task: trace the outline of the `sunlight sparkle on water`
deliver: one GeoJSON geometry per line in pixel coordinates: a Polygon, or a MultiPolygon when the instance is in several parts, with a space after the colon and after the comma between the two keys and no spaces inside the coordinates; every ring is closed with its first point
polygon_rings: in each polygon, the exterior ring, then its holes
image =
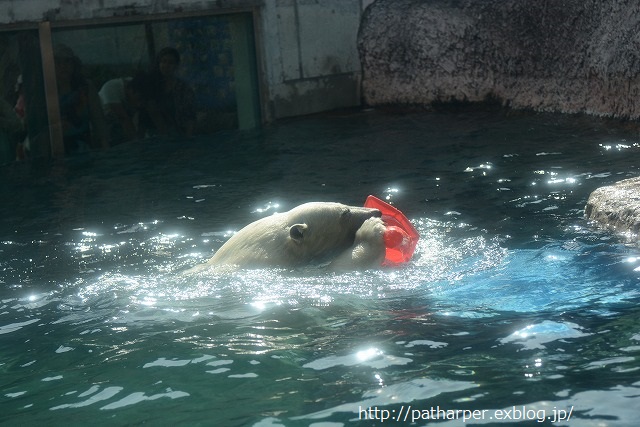
{"type": "MultiPolygon", "coordinates": [[[[493,165],[489,162],[485,163],[483,163],[478,166],[473,167],[469,167],[465,168],[464,172],[473,172],[476,170],[487,170],[492,169],[492,167],[493,165]]],[[[483,172],[483,176],[487,174],[483,172]]]]}
{"type": "Polygon", "coordinates": [[[382,387],[384,386],[384,381],[380,374],[375,374],[374,377],[378,383],[379,386],[382,387]]]}
{"type": "Polygon", "coordinates": [[[92,249],[91,243],[94,243],[99,235],[95,232],[86,231],[82,231],[82,235],[83,237],[80,241],[76,249],[79,252],[86,252],[92,249]]]}
{"type": "Polygon", "coordinates": [[[376,348],[373,347],[368,349],[360,351],[356,353],[356,357],[359,361],[363,362],[375,358],[375,357],[383,355],[383,352],[376,348]]]}
{"type": "Polygon", "coordinates": [[[613,143],[609,144],[600,144],[598,145],[608,151],[615,150],[620,151],[628,149],[634,147],[640,147],[640,144],[636,143],[631,144],[631,145],[623,143],[613,143]]]}
{"type": "Polygon", "coordinates": [[[143,300],[140,301],[140,304],[145,306],[152,307],[156,305],[157,301],[157,299],[155,298],[146,296],[143,300]]]}
{"type": "Polygon", "coordinates": [[[251,211],[251,213],[263,213],[271,210],[276,211],[280,206],[280,204],[276,202],[267,202],[263,207],[255,209],[254,211],[251,211]]]}
{"type": "Polygon", "coordinates": [[[110,253],[111,251],[119,246],[121,246],[126,242],[121,242],[118,244],[105,244],[98,247],[105,253],[110,253]]]}
{"type": "Polygon", "coordinates": [[[390,201],[393,195],[394,194],[399,193],[400,190],[398,188],[392,187],[387,187],[384,192],[386,194],[384,198],[385,200],[390,201]]]}
{"type": "Polygon", "coordinates": [[[266,304],[265,302],[261,301],[255,301],[250,304],[250,305],[256,309],[261,312],[265,310],[267,305],[266,304]]]}
{"type": "Polygon", "coordinates": [[[547,182],[550,184],[554,184],[561,183],[573,184],[577,182],[577,180],[576,179],[572,177],[567,177],[569,178],[553,178],[547,182]]]}

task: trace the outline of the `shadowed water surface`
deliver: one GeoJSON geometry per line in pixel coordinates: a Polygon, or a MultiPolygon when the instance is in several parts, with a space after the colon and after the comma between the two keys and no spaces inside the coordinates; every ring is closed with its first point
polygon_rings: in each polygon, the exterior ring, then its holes
{"type": "Polygon", "coordinates": [[[583,219],[585,201],[592,189],[638,174],[639,133],[615,122],[583,117],[472,111],[440,113],[386,114],[370,111],[305,118],[284,122],[254,133],[222,133],[213,137],[183,141],[150,140],[55,163],[39,169],[20,164],[2,168],[0,244],[0,421],[9,425],[165,425],[280,426],[425,425],[437,416],[444,425],[461,425],[462,410],[477,411],[478,417],[466,424],[525,425],[636,426],[640,397],[639,251],[622,237],[603,231],[583,219]],[[359,206],[370,193],[388,199],[408,215],[422,235],[413,261],[400,268],[338,274],[312,269],[297,271],[268,269],[185,276],[183,271],[208,259],[230,234],[249,222],[308,201],[336,201],[359,206]]]}

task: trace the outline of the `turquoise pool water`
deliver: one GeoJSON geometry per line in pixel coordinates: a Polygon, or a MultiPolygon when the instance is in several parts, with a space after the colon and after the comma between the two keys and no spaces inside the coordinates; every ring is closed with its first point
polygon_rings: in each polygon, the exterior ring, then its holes
{"type": "Polygon", "coordinates": [[[290,120],[253,133],[232,132],[189,141],[146,141],[60,162],[38,170],[22,164],[2,168],[0,244],[0,423],[8,425],[66,425],[321,426],[426,425],[437,418],[441,425],[512,425],[635,426],[640,405],[640,251],[621,237],[599,229],[582,218],[586,198],[593,189],[639,173],[640,139],[637,131],[615,122],[586,117],[480,111],[399,114],[365,111],[290,120]],[[369,193],[388,199],[405,212],[423,235],[413,261],[401,268],[341,274],[318,271],[251,270],[217,275],[184,276],[181,272],[208,259],[233,231],[258,218],[314,199],[361,205],[369,193]]]}

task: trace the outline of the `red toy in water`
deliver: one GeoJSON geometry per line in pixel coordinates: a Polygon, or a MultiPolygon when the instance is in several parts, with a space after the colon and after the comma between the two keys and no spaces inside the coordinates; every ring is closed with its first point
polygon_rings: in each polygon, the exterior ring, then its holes
{"type": "Polygon", "coordinates": [[[370,194],[366,200],[364,206],[377,209],[382,212],[382,219],[387,227],[383,237],[386,248],[386,255],[382,265],[395,265],[407,262],[411,259],[418,241],[419,235],[417,231],[403,213],[393,206],[370,194]]]}

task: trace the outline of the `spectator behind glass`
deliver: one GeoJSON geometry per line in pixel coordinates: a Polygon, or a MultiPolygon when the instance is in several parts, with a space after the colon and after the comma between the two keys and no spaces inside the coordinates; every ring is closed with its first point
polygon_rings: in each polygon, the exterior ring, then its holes
{"type": "Polygon", "coordinates": [[[14,108],[15,114],[20,122],[21,134],[15,148],[16,156],[16,160],[22,161],[26,159],[29,148],[29,139],[27,131],[27,125],[26,102],[23,84],[23,77],[21,73],[17,78],[14,91],[17,97],[14,108]]]}
{"type": "Polygon", "coordinates": [[[140,72],[133,77],[118,78],[107,81],[100,90],[99,96],[103,106],[111,140],[112,145],[144,137],[147,129],[141,116],[147,113],[147,108],[154,95],[154,86],[150,76],[146,73],[140,72]]]}
{"type": "Polygon", "coordinates": [[[192,136],[194,131],[196,118],[195,103],[195,94],[186,82],[177,77],[177,73],[180,62],[180,56],[176,48],[164,47],[157,55],[152,75],[157,91],[156,105],[149,105],[149,116],[158,133],[172,135],[192,136]]]}
{"type": "Polygon", "coordinates": [[[5,99],[0,97],[0,164],[5,164],[9,163],[15,159],[16,146],[18,141],[18,135],[22,127],[20,120],[11,104],[5,99]]]}
{"type": "Polygon", "coordinates": [[[82,65],[80,60],[68,46],[60,44],[54,47],[54,54],[60,111],[63,131],[65,150],[67,154],[81,151],[85,151],[89,148],[104,148],[108,147],[107,131],[103,113],[96,89],[82,74],[82,65]]]}

